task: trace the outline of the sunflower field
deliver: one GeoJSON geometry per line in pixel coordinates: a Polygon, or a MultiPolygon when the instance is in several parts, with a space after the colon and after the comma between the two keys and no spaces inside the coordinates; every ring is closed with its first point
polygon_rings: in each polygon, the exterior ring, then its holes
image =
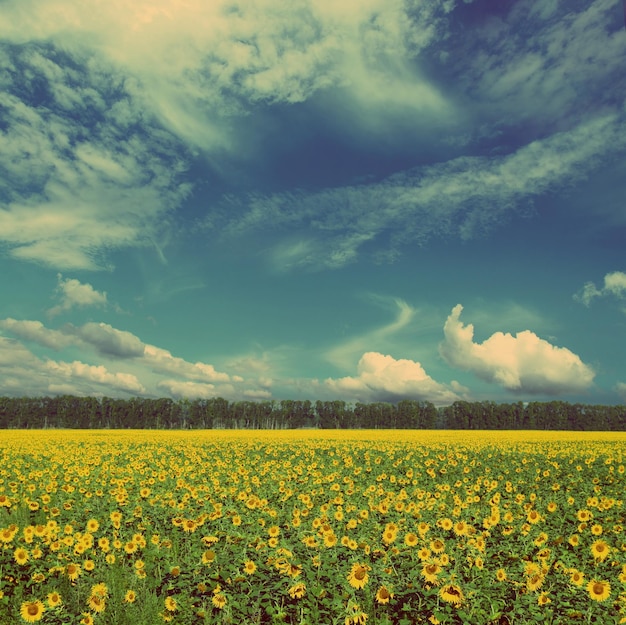
{"type": "Polygon", "coordinates": [[[589,623],[626,624],[625,433],[418,431],[128,431],[17,431],[3,431],[0,441],[0,625],[34,623],[90,625],[225,624],[373,625],[452,624],[492,625],[589,623]]]}

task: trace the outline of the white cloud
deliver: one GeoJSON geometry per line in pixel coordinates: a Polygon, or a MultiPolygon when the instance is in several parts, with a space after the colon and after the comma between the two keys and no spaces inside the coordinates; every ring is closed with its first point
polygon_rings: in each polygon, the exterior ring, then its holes
{"type": "Polygon", "coordinates": [[[0,105],[3,109],[3,149],[0,153],[0,169],[3,173],[0,189],[5,199],[0,205],[0,238],[12,256],[62,269],[100,269],[108,266],[105,255],[109,249],[126,246],[150,245],[161,227],[158,223],[186,197],[190,188],[179,179],[185,167],[184,151],[173,137],[156,128],[133,101],[122,114],[116,104],[129,101],[124,77],[115,77],[94,59],[81,53],[69,63],[58,59],[61,53],[53,53],[56,61],[43,57],[36,45],[13,48],[0,64],[5,83],[0,91],[0,105]],[[42,93],[49,92],[42,102],[30,102],[31,83],[41,84],[42,93]],[[75,100],[57,99],[59,85],[64,85],[75,100]]]}
{"type": "Polygon", "coordinates": [[[102,365],[90,365],[77,360],[70,362],[42,359],[36,356],[16,340],[0,337],[0,394],[23,395],[35,396],[48,394],[65,393],[80,395],[97,395],[143,394],[146,390],[134,374],[121,371],[113,372],[102,365]]]}
{"type": "Polygon", "coordinates": [[[40,321],[34,320],[17,320],[12,318],[0,319],[0,329],[6,330],[19,337],[27,341],[32,341],[44,346],[55,350],[59,350],[65,348],[73,342],[72,337],[55,330],[47,329],[40,321]]]}
{"type": "Polygon", "coordinates": [[[514,336],[507,333],[497,332],[480,344],[473,341],[474,329],[472,324],[464,325],[460,320],[461,304],[454,307],[444,326],[445,339],[440,345],[440,354],[451,366],[470,371],[483,380],[496,383],[509,390],[523,393],[555,395],[566,392],[580,392],[586,390],[591,386],[595,373],[589,366],[583,363],[579,357],[568,349],[554,346],[528,330],[519,332],[514,336]]]}
{"type": "Polygon", "coordinates": [[[79,327],[69,326],[64,326],[63,331],[78,338],[93,347],[101,354],[118,358],[135,358],[142,357],[146,346],[132,333],[114,328],[110,325],[102,322],[98,323],[90,322],[79,327]]]}
{"type": "Polygon", "coordinates": [[[157,385],[158,389],[166,391],[171,396],[178,399],[183,398],[195,398],[206,399],[219,396],[216,387],[212,384],[168,379],[160,381],[157,385]]]}
{"type": "Polygon", "coordinates": [[[406,359],[395,359],[391,356],[375,352],[366,352],[361,358],[357,366],[357,376],[349,376],[337,379],[328,378],[324,382],[325,387],[336,396],[357,401],[395,401],[403,398],[430,401],[438,405],[449,404],[461,397],[449,387],[439,383],[428,376],[420,363],[406,359]]]}
{"type": "Polygon", "coordinates": [[[78,279],[63,279],[62,275],[58,273],[58,285],[57,290],[60,295],[61,302],[49,310],[48,313],[53,316],[70,310],[75,307],[100,306],[107,306],[107,296],[106,292],[100,292],[94,289],[91,284],[87,283],[83,284],[78,279]]]}
{"type": "Polygon", "coordinates": [[[229,375],[225,373],[217,371],[212,365],[200,362],[191,363],[181,358],[172,356],[170,352],[164,349],[151,345],[145,345],[142,361],[145,364],[157,373],[169,373],[185,379],[207,383],[210,382],[228,382],[232,380],[229,375]]]}
{"type": "Polygon", "coordinates": [[[244,377],[236,373],[232,375],[218,370],[212,365],[201,361],[193,362],[174,356],[167,350],[143,342],[130,332],[117,329],[106,323],[87,323],[81,326],[66,324],[59,329],[48,329],[41,322],[8,318],[0,321],[0,329],[24,340],[58,351],[71,347],[73,356],[79,349],[80,358],[71,361],[37,357],[18,340],[0,337],[0,394],[17,392],[36,395],[54,392],[55,388],[73,388],[77,395],[93,394],[117,396],[121,393],[155,395],[165,390],[174,397],[198,397],[221,396],[228,399],[263,398],[271,396],[272,379],[263,373],[268,371],[267,367],[256,366],[256,376],[244,377]]]}
{"type": "Polygon", "coordinates": [[[138,380],[135,375],[121,372],[111,373],[102,365],[96,366],[87,364],[77,361],[71,363],[48,360],[44,364],[45,368],[54,376],[70,379],[74,382],[77,380],[84,380],[115,389],[118,389],[133,394],[141,394],[145,393],[145,388],[138,380]]]}
{"type": "Polygon", "coordinates": [[[617,271],[606,274],[604,277],[604,286],[599,290],[593,282],[587,282],[579,292],[574,295],[574,299],[581,302],[586,306],[589,306],[592,300],[597,297],[612,295],[620,299],[626,298],[626,273],[617,271]]]}

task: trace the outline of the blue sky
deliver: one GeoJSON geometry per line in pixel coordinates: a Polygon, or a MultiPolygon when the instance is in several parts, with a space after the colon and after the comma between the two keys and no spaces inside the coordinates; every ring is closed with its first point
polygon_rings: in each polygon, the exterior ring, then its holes
{"type": "Polygon", "coordinates": [[[245,399],[343,399],[347,401],[427,400],[443,406],[456,400],[626,402],[626,32],[622,4],[607,0],[521,0],[514,2],[444,0],[263,0],[232,2],[193,0],[0,0],[0,395],[56,394],[245,399]]]}

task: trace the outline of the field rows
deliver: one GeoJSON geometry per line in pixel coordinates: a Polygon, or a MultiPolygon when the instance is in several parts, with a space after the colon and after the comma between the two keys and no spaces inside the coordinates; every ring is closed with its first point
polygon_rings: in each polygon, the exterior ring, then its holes
{"type": "Polygon", "coordinates": [[[624,506],[626,433],[415,431],[60,431],[4,431],[0,446],[0,625],[28,622],[118,625],[221,623],[366,624],[458,623],[511,625],[521,623],[626,623],[626,514],[624,506]]]}

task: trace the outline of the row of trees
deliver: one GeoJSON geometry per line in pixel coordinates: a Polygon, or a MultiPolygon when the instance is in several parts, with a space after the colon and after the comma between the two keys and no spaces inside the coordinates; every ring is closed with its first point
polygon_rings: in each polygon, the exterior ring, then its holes
{"type": "Polygon", "coordinates": [[[626,406],[615,406],[572,404],[563,401],[500,403],[489,401],[475,402],[457,401],[451,405],[437,409],[431,402],[408,400],[391,403],[382,402],[349,404],[344,401],[283,400],[279,401],[229,401],[222,398],[187,400],[137,398],[125,399],[64,396],[50,397],[0,397],[0,428],[78,428],[201,429],[224,428],[265,429],[310,428],[339,429],[365,428],[377,429],[529,429],[626,431],[626,406]]]}

